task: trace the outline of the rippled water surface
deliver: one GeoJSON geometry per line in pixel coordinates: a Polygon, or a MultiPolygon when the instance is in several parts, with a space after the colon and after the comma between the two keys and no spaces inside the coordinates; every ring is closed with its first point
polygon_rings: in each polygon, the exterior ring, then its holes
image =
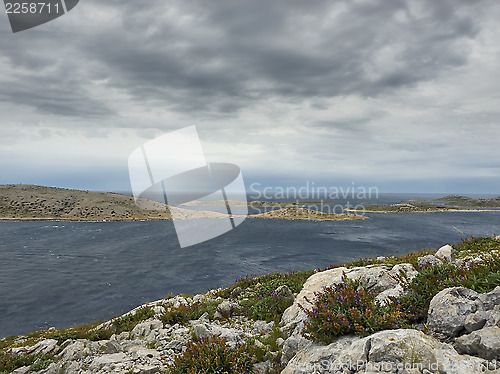
{"type": "Polygon", "coordinates": [[[163,298],[169,294],[205,292],[209,289],[232,284],[235,279],[251,274],[319,268],[362,257],[404,253],[423,248],[436,248],[444,244],[459,241],[462,236],[458,229],[466,235],[491,235],[500,233],[500,212],[463,213],[393,214],[370,214],[371,220],[324,222],[248,219],[233,231],[207,242],[183,249],[179,248],[172,222],[162,221],[136,222],[0,222],[0,336],[25,333],[50,326],[63,327],[110,318],[145,302],[163,298]]]}

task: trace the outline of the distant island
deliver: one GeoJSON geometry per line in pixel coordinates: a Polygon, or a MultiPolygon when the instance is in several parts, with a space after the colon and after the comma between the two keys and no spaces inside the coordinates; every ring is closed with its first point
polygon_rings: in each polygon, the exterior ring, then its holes
{"type": "MultiPolygon", "coordinates": [[[[212,211],[184,209],[145,199],[138,199],[137,204],[132,196],[115,193],[77,190],[33,185],[14,184],[0,185],[0,220],[58,220],[81,221],[122,221],[145,220],[172,220],[172,212],[183,219],[211,218],[228,217],[229,215],[212,211]]],[[[254,218],[294,219],[311,220],[334,220],[365,219],[365,217],[354,214],[331,214],[303,208],[297,204],[266,202],[250,202],[248,206],[259,207],[284,207],[268,212],[248,216],[254,218]]],[[[217,202],[194,201],[186,204],[186,206],[215,206],[217,202]]],[[[220,205],[225,205],[224,201],[220,201],[220,205]]],[[[247,202],[240,202],[244,206],[247,202]]]]}
{"type": "Polygon", "coordinates": [[[485,208],[500,208],[500,197],[489,198],[481,198],[477,199],[459,195],[452,195],[444,197],[432,201],[435,202],[443,203],[449,206],[462,207],[485,208]]]}
{"type": "Polygon", "coordinates": [[[302,208],[285,208],[281,209],[272,210],[267,212],[254,215],[250,215],[249,217],[261,218],[278,219],[286,219],[309,220],[356,220],[369,219],[368,217],[360,215],[349,213],[328,213],[310,209],[302,208]]]}
{"type": "Polygon", "coordinates": [[[361,209],[347,209],[345,210],[353,212],[360,211],[379,213],[420,213],[429,212],[448,211],[459,210],[441,206],[424,203],[398,203],[396,204],[384,205],[376,206],[365,206],[361,209]]]}
{"type": "Polygon", "coordinates": [[[489,199],[483,198],[477,199],[459,195],[452,195],[432,200],[411,200],[407,203],[400,203],[385,205],[380,205],[366,206],[362,209],[346,209],[346,211],[354,212],[365,211],[363,212],[382,213],[417,213],[440,212],[466,212],[489,211],[498,211],[495,209],[487,209],[490,208],[500,208],[500,197],[497,197],[489,199]]]}
{"type": "Polygon", "coordinates": [[[85,191],[33,185],[0,185],[0,220],[61,220],[84,221],[116,221],[139,220],[171,220],[171,211],[176,210],[183,218],[200,218],[226,216],[215,212],[203,212],[172,207],[151,200],[139,199],[137,204],[132,196],[105,192],[85,191]]]}

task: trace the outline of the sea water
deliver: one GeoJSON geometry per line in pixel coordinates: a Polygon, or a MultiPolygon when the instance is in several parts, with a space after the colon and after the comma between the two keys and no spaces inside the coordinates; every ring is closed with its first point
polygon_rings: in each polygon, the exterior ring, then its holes
{"type": "Polygon", "coordinates": [[[389,213],[371,213],[368,220],[340,221],[312,221],[257,219],[248,219],[234,230],[204,243],[180,249],[172,221],[98,222],[39,221],[0,221],[0,337],[25,333],[54,326],[59,328],[111,318],[144,303],[179,293],[196,294],[214,288],[231,285],[237,278],[274,272],[285,272],[321,268],[364,257],[399,255],[424,248],[436,249],[445,244],[458,242],[463,236],[500,234],[500,212],[438,212],[405,214],[389,213]]]}

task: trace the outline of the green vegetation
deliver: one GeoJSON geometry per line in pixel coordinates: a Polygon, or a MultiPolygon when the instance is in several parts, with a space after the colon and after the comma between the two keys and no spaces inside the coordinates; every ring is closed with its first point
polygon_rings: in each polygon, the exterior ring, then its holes
{"type": "Polygon", "coordinates": [[[4,353],[6,352],[0,352],[0,374],[5,374],[10,373],[16,369],[25,366],[30,366],[32,370],[42,370],[47,368],[52,362],[57,362],[54,356],[49,354],[43,355],[14,354],[4,353]]]}
{"type": "Polygon", "coordinates": [[[301,272],[293,272],[288,274],[274,273],[261,276],[247,276],[236,281],[235,285],[220,291],[218,295],[227,298],[236,287],[246,290],[241,296],[239,314],[243,315],[255,320],[275,321],[280,319],[285,309],[289,307],[293,301],[285,295],[274,292],[281,286],[287,286],[292,293],[299,293],[307,279],[315,271],[303,271],[301,272]]]}
{"type": "Polygon", "coordinates": [[[154,317],[155,313],[151,308],[143,307],[139,309],[133,314],[131,314],[115,319],[112,324],[114,326],[108,331],[113,331],[114,333],[119,334],[126,331],[131,331],[135,326],[143,321],[148,319],[154,317]]]}
{"type": "Polygon", "coordinates": [[[192,320],[200,318],[203,314],[207,313],[210,318],[213,318],[214,313],[217,307],[221,303],[218,301],[209,301],[207,302],[199,302],[188,305],[181,304],[180,306],[176,308],[172,307],[161,315],[160,319],[164,324],[168,324],[173,325],[177,323],[181,324],[185,324],[192,320]]]}
{"type": "Polygon", "coordinates": [[[329,343],[337,336],[349,334],[368,335],[377,331],[402,327],[403,320],[400,305],[396,303],[390,303],[385,306],[375,304],[376,293],[367,291],[356,282],[350,280],[344,275],[342,283],[332,287],[325,288],[313,303],[314,307],[310,310],[302,309],[309,317],[310,321],[305,323],[306,336],[322,342],[329,343]]]}
{"type": "Polygon", "coordinates": [[[346,268],[360,267],[377,264],[380,265],[395,266],[394,265],[405,263],[411,263],[416,269],[418,266],[418,258],[430,254],[434,254],[435,250],[422,249],[422,250],[416,252],[412,252],[408,254],[400,256],[394,256],[386,257],[382,260],[378,260],[375,258],[366,258],[353,261],[345,265],[346,268]]]}
{"type": "Polygon", "coordinates": [[[414,326],[418,323],[424,322],[431,299],[444,288],[462,286],[483,293],[491,291],[500,284],[500,240],[492,238],[477,238],[471,237],[463,240],[455,246],[459,257],[485,255],[489,256],[487,261],[475,262],[471,260],[460,266],[448,264],[417,266],[416,261],[418,257],[413,254],[398,258],[390,258],[389,263],[399,263],[407,261],[413,264],[418,271],[418,275],[410,282],[404,279],[399,279],[406,292],[400,299],[392,298],[391,303],[383,307],[375,304],[375,295],[362,288],[358,283],[350,281],[344,278],[344,283],[334,287],[325,289],[312,304],[312,309],[304,310],[310,318],[310,322],[306,323],[306,334],[313,339],[328,343],[336,336],[353,333],[364,335],[380,330],[414,326]]]}
{"type": "Polygon", "coordinates": [[[177,357],[169,369],[169,374],[178,374],[221,373],[252,373],[252,364],[255,362],[251,347],[246,344],[240,345],[233,349],[229,348],[223,338],[215,337],[204,338],[199,341],[188,342],[187,349],[182,355],[177,357]]]}

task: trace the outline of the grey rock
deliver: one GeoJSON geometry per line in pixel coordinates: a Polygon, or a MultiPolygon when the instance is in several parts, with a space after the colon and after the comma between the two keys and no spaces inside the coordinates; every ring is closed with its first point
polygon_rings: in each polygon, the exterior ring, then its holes
{"type": "Polygon", "coordinates": [[[470,332],[478,330],[484,327],[489,316],[489,313],[488,313],[484,311],[477,311],[477,312],[469,314],[466,318],[464,324],[465,329],[470,333],[470,332]]]}
{"type": "Polygon", "coordinates": [[[217,306],[216,312],[218,312],[222,318],[230,318],[234,311],[234,304],[229,301],[225,300],[227,301],[224,301],[217,306]]]}
{"type": "Polygon", "coordinates": [[[198,323],[193,326],[194,335],[199,339],[206,337],[218,336],[224,339],[229,343],[240,343],[244,340],[245,336],[244,332],[240,330],[233,328],[229,328],[223,327],[214,323],[198,323]]]}
{"type": "Polygon", "coordinates": [[[111,366],[113,364],[121,363],[126,362],[132,360],[124,353],[117,353],[113,354],[105,355],[94,357],[90,366],[90,370],[94,372],[98,371],[107,366],[111,366]]]}
{"type": "Polygon", "coordinates": [[[402,296],[405,292],[403,288],[399,285],[395,287],[384,291],[378,294],[375,298],[375,302],[379,305],[384,306],[392,302],[392,298],[398,298],[402,296]]]}
{"type": "Polygon", "coordinates": [[[234,299],[238,298],[241,294],[242,293],[242,289],[239,287],[237,287],[233,289],[230,295],[230,297],[234,299]]]}
{"type": "Polygon", "coordinates": [[[253,367],[253,372],[256,374],[267,374],[273,372],[272,369],[272,364],[268,359],[267,361],[255,363],[253,367]]]}
{"type": "Polygon", "coordinates": [[[348,275],[348,279],[359,280],[361,286],[367,290],[379,293],[392,288],[396,287],[398,283],[394,276],[395,274],[390,272],[387,267],[383,266],[376,266],[378,267],[368,268],[365,267],[361,268],[355,268],[351,270],[348,275]]]}
{"type": "Polygon", "coordinates": [[[133,373],[136,374],[154,374],[159,372],[159,368],[157,366],[153,366],[149,365],[150,366],[145,366],[139,365],[141,366],[137,366],[133,369],[133,373]]]}
{"type": "Polygon", "coordinates": [[[416,373],[423,372],[424,369],[433,372],[463,374],[481,373],[486,370],[483,359],[467,356],[459,355],[451,345],[443,343],[416,330],[405,330],[401,329],[382,331],[362,339],[354,337],[344,337],[327,346],[312,345],[298,352],[282,372],[282,374],[331,373],[372,373],[379,372],[416,373]],[[404,371],[404,365],[414,365],[419,371],[404,371]]]}
{"type": "Polygon", "coordinates": [[[52,362],[54,363],[49,364],[49,365],[46,369],[42,371],[43,373],[44,374],[60,374],[62,369],[61,364],[52,362]]]}
{"type": "Polygon", "coordinates": [[[273,328],[274,326],[274,322],[268,322],[260,320],[258,321],[253,322],[252,331],[253,334],[257,335],[270,332],[273,328]]]}
{"type": "Polygon", "coordinates": [[[276,341],[276,343],[278,347],[282,347],[284,343],[284,339],[282,338],[278,338],[276,341]]]}
{"type": "Polygon", "coordinates": [[[489,360],[494,360],[492,359],[500,360],[500,328],[496,326],[491,327],[486,327],[482,329],[460,337],[456,339],[455,344],[458,352],[476,356],[489,360]]]}
{"type": "Polygon", "coordinates": [[[478,299],[479,293],[463,287],[446,288],[434,296],[430,303],[428,312],[427,325],[432,330],[450,337],[458,336],[460,332],[465,329],[464,324],[468,315],[477,311],[477,305],[473,302],[478,299]]]}
{"type": "Polygon", "coordinates": [[[488,317],[486,322],[486,326],[489,327],[495,326],[500,327],[500,305],[497,305],[492,311],[488,311],[488,317]]]}
{"type": "Polygon", "coordinates": [[[281,299],[286,300],[290,302],[293,302],[294,300],[294,296],[292,292],[287,285],[283,285],[281,286],[280,286],[275,290],[273,292],[275,295],[281,299]]]}
{"type": "Polygon", "coordinates": [[[27,353],[30,354],[36,355],[43,354],[47,354],[52,352],[56,350],[57,348],[57,341],[53,339],[46,339],[44,340],[39,342],[33,346],[29,348],[28,347],[27,353]]]}
{"type": "Polygon", "coordinates": [[[82,372],[81,367],[81,362],[75,361],[69,361],[71,362],[66,362],[64,365],[64,371],[62,371],[66,374],[78,374],[82,372]]]}
{"type": "Polygon", "coordinates": [[[256,339],[254,343],[254,344],[257,348],[266,349],[266,347],[260,340],[256,339]]]}
{"type": "Polygon", "coordinates": [[[28,366],[24,366],[22,367],[17,369],[11,372],[13,374],[25,374],[29,372],[30,371],[30,367],[28,366]]]}
{"type": "Polygon", "coordinates": [[[282,364],[286,365],[285,369],[280,373],[285,374],[299,374],[339,372],[329,369],[333,369],[330,365],[338,358],[342,351],[350,348],[353,343],[361,339],[353,336],[345,336],[326,346],[312,343],[308,340],[308,344],[304,344],[300,340],[296,342],[292,340],[293,346],[292,352],[298,352],[292,356],[287,352],[285,357],[285,347],[291,345],[285,341],[282,357],[282,364]]]}
{"type": "Polygon", "coordinates": [[[281,323],[282,329],[286,334],[299,333],[296,328],[302,325],[307,320],[307,316],[299,306],[299,305],[306,309],[311,309],[317,294],[322,292],[325,287],[331,287],[339,284],[343,282],[343,275],[352,280],[358,280],[363,287],[378,294],[386,292],[379,299],[381,304],[387,303],[389,295],[399,296],[404,292],[397,279],[405,278],[410,282],[418,273],[411,264],[400,264],[391,268],[383,265],[360,267],[350,269],[343,267],[328,270],[316,273],[309,277],[305,283],[302,289],[295,299],[293,305],[286,309],[282,316],[281,323]]]}
{"type": "Polygon", "coordinates": [[[292,331],[298,323],[307,319],[306,314],[300,309],[299,304],[306,309],[310,309],[312,305],[308,300],[312,302],[316,298],[315,294],[322,291],[323,287],[328,287],[342,282],[342,276],[344,272],[349,272],[349,268],[341,267],[313,274],[308,278],[299,294],[297,296],[293,305],[286,309],[282,316],[282,320],[281,321],[282,325],[286,326],[285,331],[292,331]]]}
{"type": "Polygon", "coordinates": [[[164,347],[167,349],[172,349],[177,351],[181,350],[182,346],[183,346],[183,342],[179,340],[172,340],[164,347]]]}
{"type": "Polygon", "coordinates": [[[112,354],[122,352],[122,348],[120,344],[115,340],[108,340],[110,341],[105,341],[100,343],[102,344],[101,349],[104,354],[112,354]]]}
{"type": "Polygon", "coordinates": [[[305,338],[300,335],[293,335],[285,340],[282,347],[282,352],[281,361],[282,365],[286,365],[295,355],[299,351],[306,349],[312,345],[313,343],[309,340],[305,338]]]}
{"type": "Polygon", "coordinates": [[[160,355],[158,351],[154,349],[149,349],[139,346],[136,347],[129,350],[129,351],[131,355],[130,356],[134,359],[145,359],[145,360],[149,359],[158,358],[160,355]]]}
{"type": "Polygon", "coordinates": [[[498,286],[490,292],[489,293],[481,294],[479,295],[478,300],[482,305],[481,304],[481,309],[488,311],[489,310],[493,310],[496,305],[500,305],[500,286],[498,286]]]}
{"type": "Polygon", "coordinates": [[[435,255],[436,257],[444,262],[448,262],[451,263],[455,262],[455,250],[452,246],[448,245],[444,245],[446,246],[443,246],[437,251],[435,255]]]}
{"type": "Polygon", "coordinates": [[[422,267],[428,265],[439,265],[443,263],[442,261],[433,255],[426,255],[418,258],[417,261],[418,266],[422,267]]]}
{"type": "Polygon", "coordinates": [[[410,282],[418,275],[418,271],[414,268],[412,264],[406,263],[401,263],[403,264],[398,264],[394,266],[393,267],[389,272],[392,277],[394,277],[399,280],[401,277],[405,282],[410,282]]]}
{"type": "Polygon", "coordinates": [[[87,356],[91,356],[92,354],[97,352],[99,348],[99,344],[95,342],[91,342],[86,340],[77,340],[71,344],[66,347],[58,356],[60,357],[62,361],[66,361],[79,360],[87,356]]]}
{"type": "Polygon", "coordinates": [[[200,339],[204,337],[210,337],[216,335],[212,330],[209,324],[204,323],[201,323],[197,324],[193,327],[194,333],[197,339],[200,339]]]}
{"type": "Polygon", "coordinates": [[[206,296],[202,294],[198,294],[193,297],[193,302],[198,303],[200,303],[206,301],[206,296]]]}
{"type": "Polygon", "coordinates": [[[134,327],[130,333],[131,338],[136,339],[140,338],[144,338],[148,340],[154,340],[158,332],[159,335],[159,330],[163,328],[163,323],[158,320],[149,320],[139,324],[134,327]]]}

